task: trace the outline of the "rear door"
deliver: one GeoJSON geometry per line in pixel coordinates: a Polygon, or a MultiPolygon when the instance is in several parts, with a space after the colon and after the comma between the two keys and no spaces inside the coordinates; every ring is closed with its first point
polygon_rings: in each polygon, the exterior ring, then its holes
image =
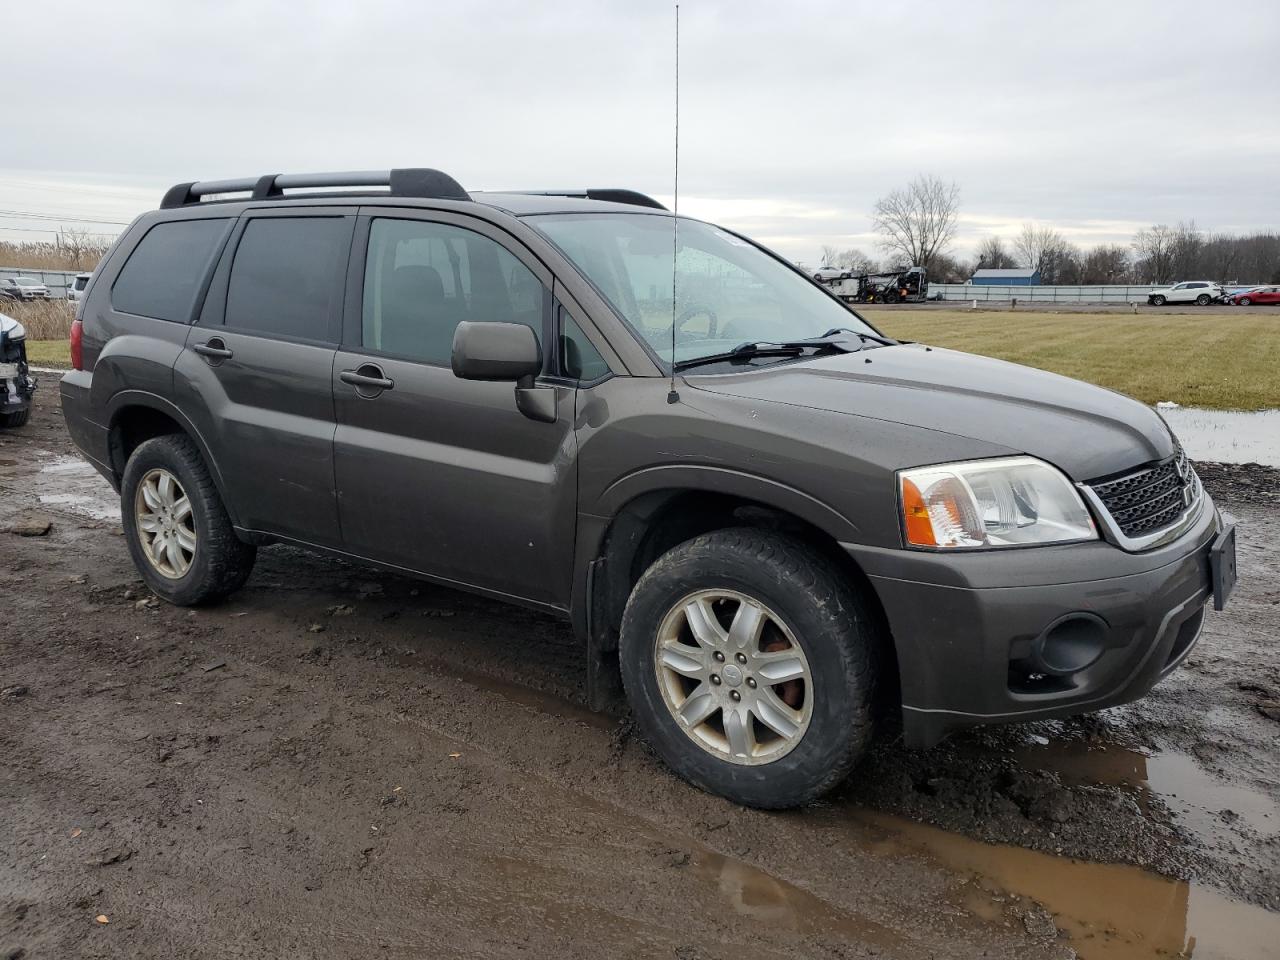
{"type": "Polygon", "coordinates": [[[1258,292],[1254,302],[1260,303],[1275,304],[1280,302],[1280,287],[1268,287],[1258,292]]]}
{"type": "Polygon", "coordinates": [[[553,423],[531,421],[516,409],[513,385],[456,379],[450,365],[453,334],[461,320],[519,322],[535,329],[546,357],[551,313],[551,274],[530,252],[503,231],[479,219],[439,212],[370,210],[358,226],[349,275],[344,343],[337,356],[332,380],[336,414],[335,465],[345,549],[359,555],[506,596],[558,607],[568,606],[576,492],[573,420],[575,392],[571,385],[555,384],[558,417],[553,423]]]}
{"type": "Polygon", "coordinates": [[[198,323],[193,326],[175,371],[175,391],[183,408],[198,426],[219,467],[233,517],[242,528],[333,547],[341,543],[334,486],[332,368],[341,326],[342,299],[355,215],[350,209],[310,209],[305,211],[265,210],[248,212],[237,225],[213,279],[198,323]]]}

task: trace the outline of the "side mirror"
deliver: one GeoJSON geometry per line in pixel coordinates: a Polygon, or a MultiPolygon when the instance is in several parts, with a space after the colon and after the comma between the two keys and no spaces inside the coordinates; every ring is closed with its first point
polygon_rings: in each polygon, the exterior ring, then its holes
{"type": "Polygon", "coordinates": [[[464,322],[457,324],[452,347],[451,366],[456,377],[470,380],[515,382],[515,400],[517,409],[525,416],[536,421],[554,423],[557,419],[557,393],[554,387],[536,385],[535,378],[542,372],[542,355],[539,343],[533,330],[521,324],[497,322],[464,322]]]}
{"type": "Polygon", "coordinates": [[[542,356],[540,346],[533,330],[521,324],[494,322],[464,322],[457,325],[452,345],[451,364],[455,376],[464,379],[487,381],[530,381],[542,371],[542,356]]]}

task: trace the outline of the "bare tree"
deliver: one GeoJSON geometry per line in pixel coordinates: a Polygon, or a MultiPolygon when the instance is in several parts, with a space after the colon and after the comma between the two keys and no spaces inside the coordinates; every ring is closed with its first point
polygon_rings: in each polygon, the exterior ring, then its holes
{"type": "Polygon", "coordinates": [[[904,259],[910,264],[928,268],[936,255],[945,251],[954,236],[957,225],[960,193],[958,185],[931,175],[919,175],[905,187],[894,191],[876,201],[872,216],[873,225],[882,236],[880,246],[892,256],[904,259]]]}
{"type": "Polygon", "coordinates": [[[992,269],[1008,269],[1016,266],[1016,262],[1013,256],[1007,251],[1002,240],[996,236],[990,236],[984,240],[977,250],[979,268],[992,269]]]}
{"type": "Polygon", "coordinates": [[[1129,252],[1124,246],[1103,244],[1094,247],[1082,256],[1080,267],[1080,283],[1090,285],[1121,284],[1130,280],[1130,259],[1129,252]]]}
{"type": "Polygon", "coordinates": [[[1174,231],[1166,225],[1158,224],[1139,231],[1135,236],[1132,244],[1138,256],[1138,267],[1140,275],[1145,276],[1148,283],[1167,283],[1173,281],[1173,269],[1172,254],[1174,238],[1174,231]]]}

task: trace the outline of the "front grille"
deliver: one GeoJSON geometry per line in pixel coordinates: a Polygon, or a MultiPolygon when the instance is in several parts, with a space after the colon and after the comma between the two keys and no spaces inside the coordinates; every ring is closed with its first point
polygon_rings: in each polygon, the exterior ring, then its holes
{"type": "Polygon", "coordinates": [[[1199,481],[1184,451],[1180,447],[1176,454],[1165,461],[1113,479],[1090,484],[1120,530],[1126,537],[1138,537],[1160,530],[1177,522],[1196,501],[1200,492],[1199,481]]]}

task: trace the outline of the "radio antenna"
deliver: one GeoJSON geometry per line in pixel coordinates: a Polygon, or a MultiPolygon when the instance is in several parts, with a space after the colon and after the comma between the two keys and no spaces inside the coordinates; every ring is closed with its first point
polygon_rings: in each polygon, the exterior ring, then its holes
{"type": "Polygon", "coordinates": [[[680,401],[675,384],[677,300],[676,291],[678,248],[678,185],[679,141],[679,3],[675,3],[675,82],[674,129],[673,196],[672,229],[673,238],[672,299],[671,355],[670,385],[667,400],[670,405],[680,401]]]}

